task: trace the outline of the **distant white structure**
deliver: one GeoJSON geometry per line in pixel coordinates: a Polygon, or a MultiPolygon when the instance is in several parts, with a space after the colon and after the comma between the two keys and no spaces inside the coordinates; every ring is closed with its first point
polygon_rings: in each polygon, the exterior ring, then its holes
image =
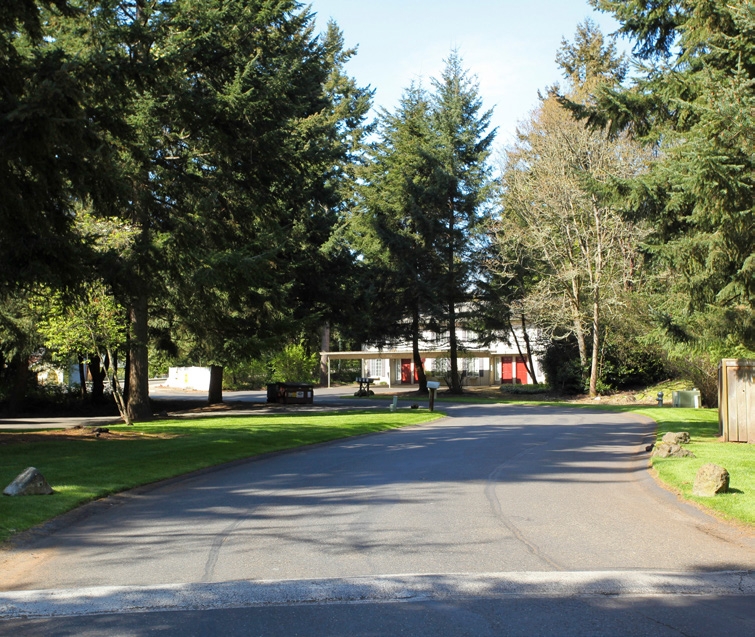
{"type": "Polygon", "coordinates": [[[210,367],[170,367],[167,380],[165,385],[173,388],[203,391],[209,391],[210,379],[210,367]]]}
{"type": "MultiPolygon", "coordinates": [[[[484,349],[475,346],[476,334],[463,328],[458,330],[457,335],[459,345],[458,368],[462,376],[462,385],[532,384],[534,380],[528,372],[522,355],[527,356],[522,327],[514,327],[522,352],[521,356],[512,337],[510,343],[494,342],[484,349]]],[[[359,351],[345,352],[321,352],[321,359],[328,363],[328,386],[330,386],[330,360],[360,359],[362,363],[362,376],[374,378],[376,383],[383,383],[391,387],[395,385],[412,385],[418,382],[410,343],[400,342],[387,348],[366,347],[359,351]]],[[[426,375],[430,378],[443,378],[450,365],[448,349],[439,347],[439,343],[447,343],[447,337],[439,338],[433,333],[425,332],[420,342],[420,355],[426,375]]],[[[537,360],[533,357],[533,364],[538,382],[544,382],[544,377],[537,360]]],[[[537,337],[535,330],[527,330],[531,341],[537,337]]]]}

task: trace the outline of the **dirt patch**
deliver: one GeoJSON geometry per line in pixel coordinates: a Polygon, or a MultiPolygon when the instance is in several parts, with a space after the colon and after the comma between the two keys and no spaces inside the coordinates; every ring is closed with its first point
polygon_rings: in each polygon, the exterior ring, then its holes
{"type": "Polygon", "coordinates": [[[80,440],[88,439],[93,440],[116,440],[125,441],[149,438],[158,439],[165,439],[177,437],[175,435],[167,434],[144,433],[137,431],[113,431],[106,427],[86,427],[78,426],[73,428],[60,430],[46,430],[42,431],[17,433],[11,432],[0,432],[0,446],[31,443],[47,441],[80,440]]]}

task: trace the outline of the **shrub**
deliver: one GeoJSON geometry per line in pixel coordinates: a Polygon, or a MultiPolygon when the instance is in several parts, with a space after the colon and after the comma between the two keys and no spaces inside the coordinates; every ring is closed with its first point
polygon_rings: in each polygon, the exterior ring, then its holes
{"type": "Polygon", "coordinates": [[[261,360],[256,359],[249,361],[235,364],[226,368],[223,379],[224,383],[224,389],[231,390],[243,390],[250,389],[255,390],[262,389],[270,379],[270,370],[267,364],[261,360]]]}
{"type": "Polygon", "coordinates": [[[272,371],[271,382],[315,382],[316,371],[319,365],[319,354],[307,354],[303,345],[287,345],[283,350],[272,357],[270,364],[272,371]]]}

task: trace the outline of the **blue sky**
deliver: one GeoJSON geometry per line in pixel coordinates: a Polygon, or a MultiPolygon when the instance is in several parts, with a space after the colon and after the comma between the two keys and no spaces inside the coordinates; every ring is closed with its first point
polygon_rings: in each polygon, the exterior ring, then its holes
{"type": "Polygon", "coordinates": [[[371,85],[376,91],[375,104],[393,110],[397,104],[402,91],[414,80],[421,80],[429,87],[429,79],[440,74],[444,60],[452,49],[458,50],[467,68],[477,76],[485,108],[494,108],[493,124],[498,128],[498,147],[513,141],[516,126],[537,104],[537,92],[562,79],[554,58],[563,38],[572,39],[578,23],[590,16],[607,35],[619,26],[611,17],[594,11],[585,0],[386,0],[310,0],[312,9],[317,15],[317,27],[323,30],[329,18],[335,19],[343,32],[347,46],[358,46],[358,53],[346,69],[362,85],[371,85]]]}

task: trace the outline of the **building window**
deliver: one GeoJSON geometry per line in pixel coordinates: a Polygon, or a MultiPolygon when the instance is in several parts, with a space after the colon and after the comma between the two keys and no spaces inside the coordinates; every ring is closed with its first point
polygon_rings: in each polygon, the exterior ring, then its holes
{"type": "Polygon", "coordinates": [[[477,375],[479,371],[479,358],[463,358],[460,362],[459,366],[461,370],[467,372],[467,375],[477,375]]]}
{"type": "Polygon", "coordinates": [[[382,377],[383,373],[383,359],[369,359],[368,362],[368,376],[373,377],[382,377]]]}

